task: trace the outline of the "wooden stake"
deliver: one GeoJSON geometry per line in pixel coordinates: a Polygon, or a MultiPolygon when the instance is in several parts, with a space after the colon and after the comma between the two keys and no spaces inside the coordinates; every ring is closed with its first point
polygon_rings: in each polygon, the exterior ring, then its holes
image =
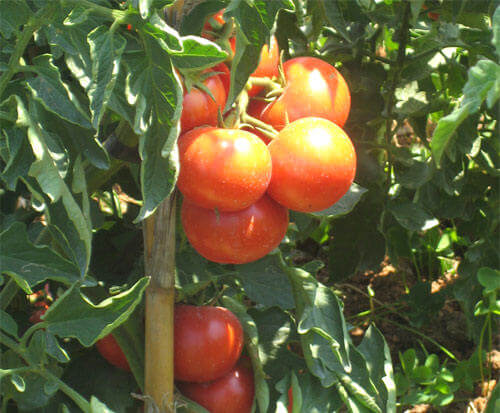
{"type": "Polygon", "coordinates": [[[146,292],[145,356],[145,393],[153,399],[146,402],[146,412],[155,411],[152,407],[154,402],[161,413],[169,413],[174,412],[174,349],[173,338],[175,290],[175,241],[176,199],[175,192],[164,201],[153,215],[145,221],[143,226],[146,275],[151,275],[151,282],[146,292]]]}

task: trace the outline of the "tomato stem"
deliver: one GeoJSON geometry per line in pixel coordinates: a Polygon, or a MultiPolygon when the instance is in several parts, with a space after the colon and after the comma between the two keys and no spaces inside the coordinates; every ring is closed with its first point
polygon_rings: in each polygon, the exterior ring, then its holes
{"type": "Polygon", "coordinates": [[[268,124],[258,119],[251,116],[244,112],[241,116],[241,121],[246,124],[251,126],[256,129],[270,139],[274,139],[278,136],[279,132],[268,124]]]}

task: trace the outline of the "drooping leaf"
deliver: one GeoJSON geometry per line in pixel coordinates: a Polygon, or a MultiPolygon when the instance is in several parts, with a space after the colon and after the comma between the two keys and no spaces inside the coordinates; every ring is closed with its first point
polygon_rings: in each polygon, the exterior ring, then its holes
{"type": "Polygon", "coordinates": [[[74,337],[83,345],[88,347],[111,332],[115,328],[125,322],[141,300],[145,289],[149,282],[148,278],[144,277],[128,290],[115,296],[109,298],[96,305],[91,302],[82,292],[79,285],[75,284],[56,300],[54,304],[50,306],[45,315],[44,321],[48,323],[46,331],[60,337],[74,337]]]}
{"type": "Polygon", "coordinates": [[[393,215],[399,223],[401,225],[408,230],[417,231],[424,231],[438,225],[439,221],[430,214],[418,204],[412,202],[402,201],[395,201],[390,203],[388,209],[393,215]]]}
{"type": "Polygon", "coordinates": [[[368,190],[355,183],[353,183],[346,194],[342,198],[329,208],[322,211],[312,213],[313,215],[318,216],[325,216],[329,218],[334,218],[340,216],[345,215],[352,211],[361,198],[368,190]]]}
{"type": "Polygon", "coordinates": [[[26,133],[20,128],[15,128],[11,129],[5,129],[3,132],[5,136],[8,150],[9,152],[9,159],[1,175],[1,177],[9,190],[14,191],[19,177],[23,177],[27,175],[30,167],[34,160],[34,157],[29,145],[28,139],[26,137],[26,133]]]}
{"type": "Polygon", "coordinates": [[[48,279],[52,279],[67,284],[71,284],[80,279],[80,274],[78,268],[71,262],[63,258],[52,250],[45,246],[41,247],[36,246],[31,243],[28,238],[25,225],[20,222],[16,222],[0,234],[1,255],[0,264],[0,272],[9,274],[24,291],[28,294],[32,293],[32,287],[37,285],[48,279]]]}

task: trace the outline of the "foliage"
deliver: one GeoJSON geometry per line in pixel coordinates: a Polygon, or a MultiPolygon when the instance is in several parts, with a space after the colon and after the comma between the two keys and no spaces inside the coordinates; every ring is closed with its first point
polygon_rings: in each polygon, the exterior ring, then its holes
{"type": "MultiPolygon", "coordinates": [[[[498,248],[499,168],[498,118],[500,91],[500,10],[493,0],[334,0],[292,0],[262,1],[216,0],[186,3],[177,26],[163,16],[169,0],[7,0],[0,2],[0,163],[1,167],[0,264],[0,326],[2,411],[132,411],[139,404],[129,394],[143,391],[143,293],[150,279],[144,276],[141,224],[174,189],[179,169],[176,147],[183,94],[181,79],[225,60],[228,54],[218,44],[198,36],[207,17],[225,6],[225,18],[235,21],[237,50],[231,65],[231,87],[226,109],[235,103],[257,64],[261,48],[275,32],[285,59],[302,55],[317,56],[339,67],[352,92],[352,111],[344,128],[355,144],[358,160],[356,182],[345,197],[328,210],[312,214],[292,213],[289,230],[279,249],[257,262],[239,266],[212,264],[195,253],[177,222],[176,280],[177,300],[198,304],[218,302],[232,310],[244,325],[246,346],[255,374],[257,412],[286,412],[289,386],[293,386],[294,412],[334,412],[345,406],[352,412],[395,412],[397,404],[431,403],[440,406],[451,402],[457,389],[472,390],[477,380],[485,381],[491,372],[484,362],[491,345],[499,309],[499,252],[498,248]],[[399,270],[409,266],[419,282],[408,286],[404,306],[411,330],[425,340],[420,328],[430,322],[448,300],[457,300],[468,322],[465,332],[477,348],[472,357],[460,360],[433,340],[440,353],[419,355],[411,348],[395,360],[381,331],[372,323],[359,344],[352,341],[337,288],[354,274],[376,268],[386,255],[399,270]],[[92,345],[112,331],[130,362],[134,378],[105,364],[92,345]],[[29,326],[28,319],[34,308],[29,302],[47,285],[50,307],[40,323],[29,326]],[[431,294],[431,283],[447,275],[458,277],[439,294],[431,294]],[[437,21],[426,13],[439,13],[437,21]]],[[[193,404],[180,402],[184,410],[201,411],[193,404]]],[[[493,397],[488,410],[495,410],[493,397]]]]}

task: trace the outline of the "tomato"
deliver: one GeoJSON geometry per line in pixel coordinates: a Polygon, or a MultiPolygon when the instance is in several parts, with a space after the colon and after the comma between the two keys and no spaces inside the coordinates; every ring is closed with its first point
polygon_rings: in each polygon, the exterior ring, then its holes
{"type": "Polygon", "coordinates": [[[279,203],[290,209],[302,212],[320,211],[329,207],[339,200],[348,190],[354,179],[356,167],[356,154],[352,143],[348,136],[340,127],[325,119],[309,117],[301,119],[291,123],[280,132],[277,138],[272,141],[268,146],[272,158],[273,168],[271,182],[268,189],[268,194],[279,203]]]}
{"type": "Polygon", "coordinates": [[[38,309],[33,312],[29,318],[29,321],[33,324],[39,323],[39,322],[43,321],[41,318],[45,313],[49,307],[49,305],[44,301],[40,301],[33,304],[38,309]]]}
{"type": "Polygon", "coordinates": [[[209,17],[205,23],[203,29],[205,31],[211,31],[215,28],[213,28],[211,23],[210,22],[211,18],[217,24],[221,26],[223,26],[226,22],[224,18],[223,17],[224,11],[225,13],[225,8],[220,10],[216,13],[209,17]]]}
{"type": "MultiPolygon", "coordinates": [[[[223,110],[226,103],[226,93],[223,82],[218,75],[214,75],[207,78],[203,83],[215,98],[213,99],[205,92],[196,88],[192,88],[189,92],[184,92],[183,105],[181,116],[181,132],[184,133],[198,126],[205,125],[209,125],[216,126],[218,121],[218,110],[223,110]]],[[[213,70],[207,70],[210,72],[213,70]]]]}
{"type": "Polygon", "coordinates": [[[176,380],[194,382],[204,382],[217,379],[225,375],[234,367],[240,356],[243,345],[243,331],[240,322],[232,312],[223,307],[181,305],[177,305],[174,314],[174,375],[176,380]]]}
{"type": "Polygon", "coordinates": [[[130,367],[125,355],[115,339],[111,333],[98,341],[97,341],[96,345],[97,349],[102,356],[112,365],[118,368],[126,371],[130,371],[130,367]]]}
{"type": "Polygon", "coordinates": [[[270,154],[266,146],[258,137],[247,131],[232,129],[224,129],[212,127],[202,127],[193,130],[181,136],[178,141],[180,164],[180,171],[177,184],[186,199],[204,208],[216,208],[222,211],[238,211],[248,207],[262,197],[268,187],[271,176],[272,167],[270,154]]]}
{"type": "MultiPolygon", "coordinates": [[[[268,104],[268,102],[262,100],[256,99],[250,99],[246,112],[249,115],[259,120],[262,120],[262,113],[265,108],[268,104]]],[[[257,136],[267,145],[272,139],[260,132],[256,129],[248,127],[244,127],[244,129],[249,131],[257,136]]]]}
{"type": "MultiPolygon", "coordinates": [[[[439,20],[440,14],[438,13],[432,12],[428,12],[427,14],[428,18],[432,20],[437,21],[439,20]]],[[[429,9],[428,8],[428,6],[426,5],[422,5],[422,9],[425,10],[429,9]]]]}
{"type": "Polygon", "coordinates": [[[239,362],[229,373],[217,380],[206,383],[179,383],[178,387],[183,394],[207,409],[211,413],[250,413],[252,409],[254,394],[254,380],[252,370],[248,368],[239,362]]]}
{"type": "Polygon", "coordinates": [[[286,232],[288,224],[288,210],[265,195],[249,208],[235,212],[219,212],[199,207],[192,203],[184,201],[181,210],[181,217],[184,230],[189,241],[199,254],[209,260],[220,263],[242,264],[256,260],[266,255],[279,245],[286,232]]]}
{"type": "Polygon", "coordinates": [[[264,110],[261,118],[278,130],[283,129],[288,123],[304,117],[320,117],[331,121],[342,127],[347,119],[350,111],[350,93],[347,85],[343,77],[334,67],[320,59],[312,57],[298,57],[284,63],[283,68],[287,84],[281,96],[264,110]]]}
{"type": "Polygon", "coordinates": [[[288,407],[288,412],[291,413],[292,413],[293,409],[293,391],[291,386],[288,391],[288,398],[289,402],[288,407]]]}
{"type": "MultiPolygon", "coordinates": [[[[272,35],[270,42],[270,47],[266,43],[263,47],[261,51],[259,63],[255,71],[250,75],[253,77],[268,77],[270,78],[279,76],[278,64],[279,65],[280,52],[276,38],[272,35]]],[[[248,96],[254,96],[258,94],[263,88],[259,86],[253,86],[248,92],[248,96]]]]}
{"type": "Polygon", "coordinates": [[[222,82],[227,96],[229,95],[230,83],[230,71],[228,67],[227,67],[225,63],[220,63],[211,69],[215,72],[219,72],[219,74],[218,75],[222,82]]]}

